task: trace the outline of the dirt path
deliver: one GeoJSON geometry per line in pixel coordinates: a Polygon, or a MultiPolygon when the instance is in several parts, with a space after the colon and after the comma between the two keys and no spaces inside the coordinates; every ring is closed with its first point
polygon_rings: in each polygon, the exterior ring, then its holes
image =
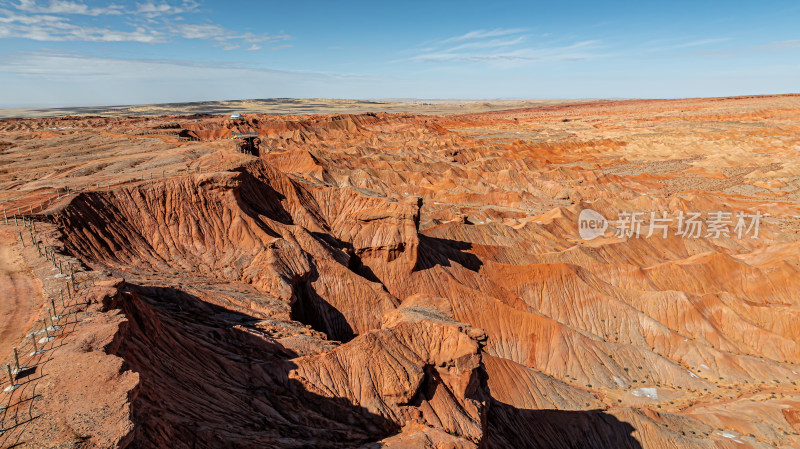
{"type": "Polygon", "coordinates": [[[32,326],[39,307],[43,304],[41,297],[41,283],[26,264],[22,256],[16,235],[4,230],[0,232],[0,361],[5,359],[11,355],[13,346],[19,346],[23,339],[27,330],[32,326]]]}

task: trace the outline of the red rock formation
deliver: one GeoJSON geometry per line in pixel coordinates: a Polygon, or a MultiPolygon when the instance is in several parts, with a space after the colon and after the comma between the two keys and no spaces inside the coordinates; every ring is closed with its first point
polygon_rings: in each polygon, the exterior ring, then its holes
{"type": "MultiPolygon", "coordinates": [[[[53,347],[44,375],[31,382],[47,400],[30,406],[43,417],[18,432],[41,447],[65,446],[74,438],[91,447],[306,447],[759,448],[800,446],[800,389],[798,222],[796,140],[797,97],[760,99],[601,102],[449,117],[378,114],[319,116],[246,116],[242,122],[207,116],[146,119],[81,119],[1,122],[9,155],[56,146],[84,160],[53,177],[22,182],[25,195],[5,196],[12,208],[42,204],[37,238],[80,263],[78,279],[99,284],[76,292],[77,319],[53,347]],[[770,212],[759,238],[676,236],[674,222],[666,237],[615,237],[623,211],[721,211],[770,212]],[[606,234],[590,241],[579,237],[578,216],[589,207],[612,221],[606,234]],[[230,132],[258,132],[262,151],[258,157],[231,153],[230,132]],[[82,191],[44,206],[53,178],[82,191]],[[122,167],[123,185],[80,187],[105,178],[106,166],[122,167]],[[185,142],[165,131],[186,130],[203,142],[185,142]],[[758,119],[759,130],[731,128],[758,119]],[[69,123],[85,130],[44,130],[69,123]],[[121,145],[137,145],[130,155],[118,153],[121,145]]],[[[39,268],[45,289],[54,280],[51,267],[39,268]]],[[[19,177],[39,170],[16,161],[19,177]]],[[[38,260],[29,246],[26,261],[38,260]]]]}

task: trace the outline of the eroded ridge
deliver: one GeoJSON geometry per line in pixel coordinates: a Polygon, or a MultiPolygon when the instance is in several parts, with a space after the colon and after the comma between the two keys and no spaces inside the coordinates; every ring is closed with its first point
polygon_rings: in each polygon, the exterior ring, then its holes
{"type": "Polygon", "coordinates": [[[1,179],[6,211],[27,207],[40,228],[34,238],[80,265],[78,279],[93,278],[76,293],[76,323],[58,335],[47,370],[53,375],[32,407],[40,418],[27,424],[24,444],[147,447],[441,447],[634,448],[791,447],[798,446],[800,273],[797,140],[798,96],[586,103],[445,117],[392,114],[309,116],[249,116],[237,121],[211,116],[144,118],[70,118],[2,122],[3,158],[59,149],[52,160],[19,161],[1,179]],[[715,212],[730,213],[727,232],[681,233],[677,219],[655,229],[653,217],[676,217],[698,212],[706,220],[715,212]],[[244,155],[230,138],[231,133],[258,133],[257,150],[244,155]],[[587,239],[581,216],[590,208],[608,227],[587,239]],[[763,218],[758,229],[735,229],[737,215],[763,218]],[[639,212],[641,228],[626,229],[625,214],[639,212]],[[125,183],[95,182],[123,176],[125,183]]]}

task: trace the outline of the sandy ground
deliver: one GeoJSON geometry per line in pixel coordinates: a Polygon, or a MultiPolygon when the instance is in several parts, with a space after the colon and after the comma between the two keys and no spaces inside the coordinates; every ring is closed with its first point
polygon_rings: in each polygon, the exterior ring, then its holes
{"type": "Polygon", "coordinates": [[[42,304],[41,295],[41,284],[35,277],[32,271],[25,263],[20,252],[18,237],[8,230],[2,230],[0,234],[0,293],[0,311],[2,315],[0,322],[0,354],[10,354],[13,347],[18,346],[24,338],[26,330],[31,328],[38,313],[38,307],[42,304]]]}

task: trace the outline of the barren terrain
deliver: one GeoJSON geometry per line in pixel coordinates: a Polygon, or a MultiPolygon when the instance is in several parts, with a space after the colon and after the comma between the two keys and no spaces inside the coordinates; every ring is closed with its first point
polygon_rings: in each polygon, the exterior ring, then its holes
{"type": "Polygon", "coordinates": [[[9,354],[22,340],[26,332],[33,324],[38,315],[38,308],[45,304],[40,292],[39,283],[21,256],[19,245],[20,241],[18,237],[3,229],[0,233],[0,290],[4,294],[0,298],[0,308],[3,312],[3,320],[0,324],[0,350],[4,354],[9,354]]]}
{"type": "Polygon", "coordinates": [[[260,114],[344,114],[375,112],[413,113],[424,114],[447,115],[532,107],[581,102],[576,100],[567,101],[563,100],[418,100],[414,99],[366,100],[283,98],[234,100],[142,105],[122,105],[116,106],[0,109],[0,118],[34,118],[67,116],[92,116],[113,117],[183,115],[202,113],[229,115],[235,113],[260,114]]]}
{"type": "Polygon", "coordinates": [[[150,116],[154,110],[97,111],[99,115],[0,120],[0,207],[6,214],[0,225],[1,351],[10,364],[12,345],[18,345],[25,369],[0,383],[0,447],[112,447],[663,448],[800,448],[800,95],[536,104],[501,110],[439,104],[436,111],[399,106],[391,112],[306,114],[293,109],[229,120],[229,109],[150,116]],[[657,229],[651,217],[675,217],[696,212],[703,216],[703,233],[678,235],[677,220],[657,229]],[[586,208],[608,219],[607,231],[588,240],[579,224],[586,208]],[[724,233],[710,233],[710,213],[729,213],[724,233]],[[641,234],[626,232],[625,213],[642,213],[641,234]],[[737,234],[737,217],[764,217],[756,233],[751,219],[737,234]],[[232,139],[234,132],[258,137],[232,139]],[[57,317],[46,317],[54,302],[57,317]]]}

